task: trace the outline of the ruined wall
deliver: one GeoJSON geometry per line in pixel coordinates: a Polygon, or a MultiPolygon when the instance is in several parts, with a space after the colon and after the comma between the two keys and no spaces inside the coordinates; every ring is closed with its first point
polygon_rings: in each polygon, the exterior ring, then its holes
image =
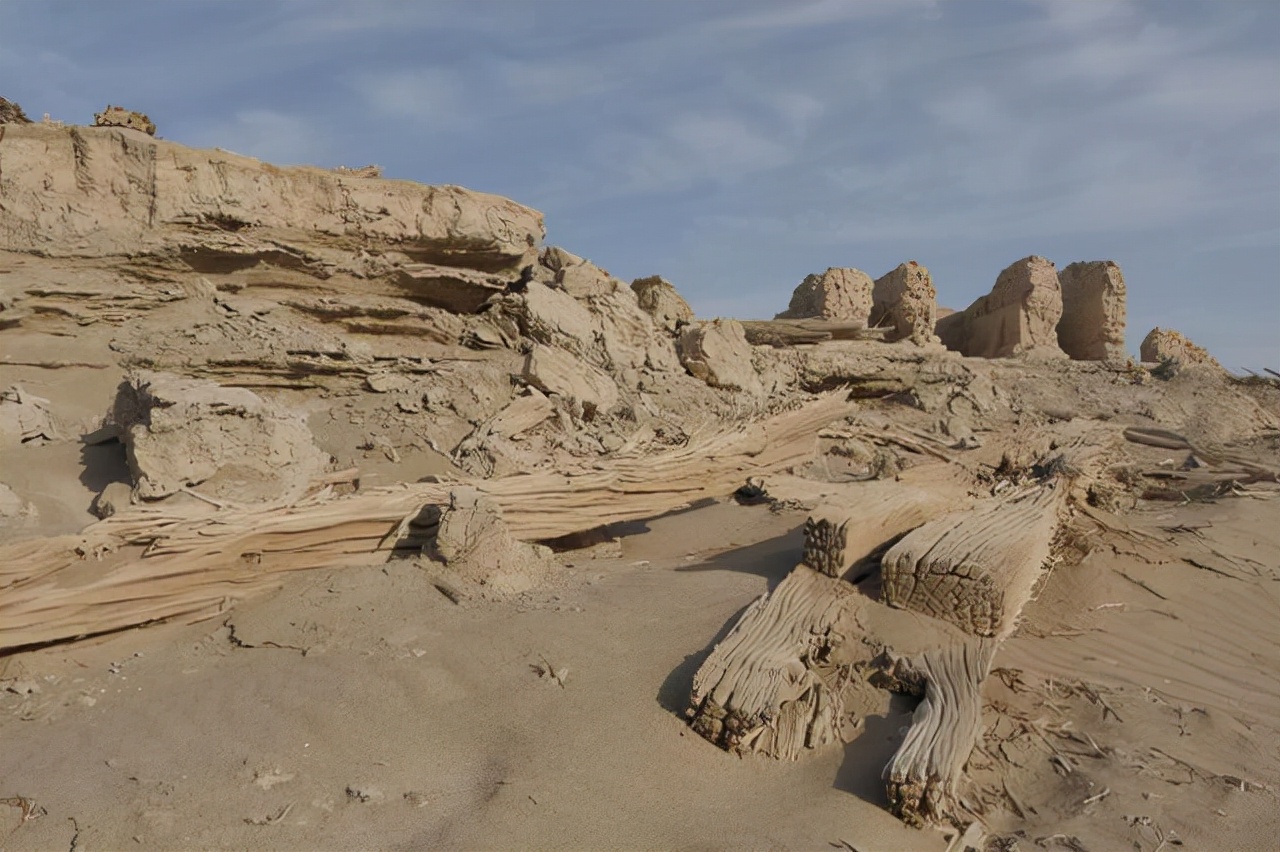
{"type": "Polygon", "coordinates": [[[1211,356],[1207,350],[1195,344],[1176,330],[1156,327],[1145,337],[1140,346],[1140,360],[1145,363],[1159,363],[1172,359],[1176,360],[1183,365],[1203,365],[1220,368],[1219,362],[1211,356]]]}
{"type": "Polygon", "coordinates": [[[886,326],[891,329],[884,338],[887,342],[908,339],[918,344],[937,343],[938,339],[934,331],[937,309],[935,288],[927,268],[912,260],[899,266],[875,281],[873,291],[873,305],[869,319],[870,325],[874,327],[886,326]]]}
{"type": "Polygon", "coordinates": [[[858,269],[833,267],[820,274],[810,274],[794,291],[787,310],[776,315],[775,319],[795,319],[812,318],[833,319],[867,323],[872,307],[874,282],[867,274],[858,269]]]}
{"type": "Polygon", "coordinates": [[[1077,360],[1125,359],[1126,292],[1124,279],[1119,266],[1111,261],[1073,262],[1059,273],[1063,311],[1057,330],[1059,347],[1070,357],[1077,360]]]}
{"type": "Polygon", "coordinates": [[[1054,263],[1042,257],[1030,256],[1014,263],[1001,272],[991,292],[977,300],[966,309],[937,321],[936,332],[946,347],[968,356],[983,357],[1007,357],[1035,350],[1060,354],[1057,342],[1057,327],[1063,311],[1060,285],[1054,263]]]}

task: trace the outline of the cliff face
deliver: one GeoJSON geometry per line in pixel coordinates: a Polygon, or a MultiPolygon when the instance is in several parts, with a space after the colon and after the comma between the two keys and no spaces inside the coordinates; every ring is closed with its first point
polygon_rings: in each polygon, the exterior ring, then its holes
{"type": "Polygon", "coordinates": [[[426,186],[410,182],[368,178],[312,167],[281,168],[225,151],[192,149],[124,128],[33,124],[4,126],[0,138],[0,249],[60,257],[99,257],[116,255],[173,254],[196,257],[292,256],[298,265],[316,261],[327,250],[343,253],[376,246],[404,253],[406,261],[496,273],[512,272],[535,258],[545,232],[541,213],[507,199],[454,186],[426,186]]]}

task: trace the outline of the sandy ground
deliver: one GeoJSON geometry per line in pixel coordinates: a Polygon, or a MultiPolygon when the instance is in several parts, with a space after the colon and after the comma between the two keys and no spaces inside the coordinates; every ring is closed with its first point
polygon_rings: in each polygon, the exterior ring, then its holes
{"type": "MultiPolygon", "coordinates": [[[[17,807],[5,812],[5,849],[236,848],[308,849],[377,848],[916,849],[945,849],[943,834],[906,828],[886,812],[880,769],[896,747],[914,702],[899,698],[849,745],[791,763],[732,757],[693,735],[681,718],[694,670],[746,604],[781,579],[797,559],[803,515],[723,503],[630,527],[617,548],[572,553],[556,586],[514,603],[444,597],[414,561],[297,575],[276,595],[241,605],[222,622],[158,626],[9,658],[3,675],[34,691],[2,698],[0,794],[32,798],[46,814],[22,824],[17,807]]],[[[1049,752],[1011,740],[1015,769],[1002,780],[1028,817],[1015,829],[1046,846],[1154,849],[1172,837],[1192,848],[1271,849],[1280,829],[1274,784],[1280,773],[1279,523],[1276,501],[1234,498],[1217,504],[1152,508],[1131,516],[1135,529],[1185,526],[1197,532],[1163,534],[1258,570],[1250,580],[1178,563],[1146,565],[1120,552],[1055,572],[995,665],[1014,675],[989,679],[987,701],[1023,709],[1044,724],[1073,725],[1095,741],[1098,754],[1068,757],[1073,773],[1053,772],[1049,752]]],[[[1001,736],[993,704],[985,749],[1001,736]]],[[[975,753],[973,772],[981,782],[983,758],[975,753]]]]}
{"type": "Polygon", "coordinates": [[[278,595],[239,607],[226,623],[158,627],[12,659],[5,677],[21,676],[38,686],[36,695],[5,695],[2,739],[7,743],[0,792],[34,798],[49,814],[18,827],[18,810],[8,812],[6,849],[117,848],[823,848],[842,841],[863,849],[943,849],[941,835],[907,829],[885,811],[879,772],[911,710],[871,723],[867,736],[844,748],[791,764],[736,759],[689,731],[682,717],[693,673],[715,639],[748,602],[782,577],[794,565],[803,517],[726,504],[670,516],[623,540],[619,558],[571,560],[558,587],[516,604],[466,600],[458,606],[437,591],[412,562],[295,576],[278,595]],[[737,545],[722,553],[707,552],[709,533],[737,545]],[[566,673],[562,684],[534,670],[548,665],[566,673]]]}

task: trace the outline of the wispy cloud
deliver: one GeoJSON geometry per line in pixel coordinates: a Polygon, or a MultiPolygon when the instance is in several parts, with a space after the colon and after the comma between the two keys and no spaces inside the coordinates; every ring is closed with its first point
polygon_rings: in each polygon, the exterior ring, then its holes
{"type": "Polygon", "coordinates": [[[801,3],[772,4],[757,11],[733,14],[715,22],[714,27],[721,29],[769,30],[810,28],[892,14],[900,14],[905,11],[932,13],[938,5],[938,0],[812,0],[801,3]]]}
{"type": "MultiPolygon", "coordinates": [[[[337,164],[338,154],[323,125],[302,116],[261,109],[253,109],[237,112],[224,121],[210,123],[195,131],[194,144],[215,147],[276,164],[337,164]]],[[[363,163],[350,162],[345,165],[362,165],[363,163]]]]}
{"type": "Polygon", "coordinates": [[[412,69],[375,73],[359,73],[349,78],[348,84],[359,99],[360,105],[370,112],[379,115],[412,119],[424,125],[439,127],[457,127],[468,115],[465,77],[453,68],[439,67],[420,67],[412,69]]]}

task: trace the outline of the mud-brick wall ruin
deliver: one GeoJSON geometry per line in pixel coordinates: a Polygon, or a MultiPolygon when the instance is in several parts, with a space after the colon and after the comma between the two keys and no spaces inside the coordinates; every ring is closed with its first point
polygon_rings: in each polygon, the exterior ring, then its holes
{"type": "MultiPolygon", "coordinates": [[[[1086,361],[1122,360],[1128,357],[1125,347],[1127,313],[1125,280],[1118,264],[1110,260],[1075,262],[1058,271],[1053,261],[1033,255],[1018,260],[1000,272],[991,291],[961,311],[947,311],[937,306],[937,291],[928,268],[911,259],[875,280],[857,268],[835,267],[807,276],[795,290],[787,310],[776,315],[775,320],[813,320],[859,324],[876,333],[886,342],[908,341],[919,346],[939,345],[969,357],[1002,358],[1030,354],[1086,361]]],[[[1144,362],[1174,357],[1189,363],[1211,363],[1195,345],[1157,330],[1150,335],[1141,352],[1144,362]]]]}

